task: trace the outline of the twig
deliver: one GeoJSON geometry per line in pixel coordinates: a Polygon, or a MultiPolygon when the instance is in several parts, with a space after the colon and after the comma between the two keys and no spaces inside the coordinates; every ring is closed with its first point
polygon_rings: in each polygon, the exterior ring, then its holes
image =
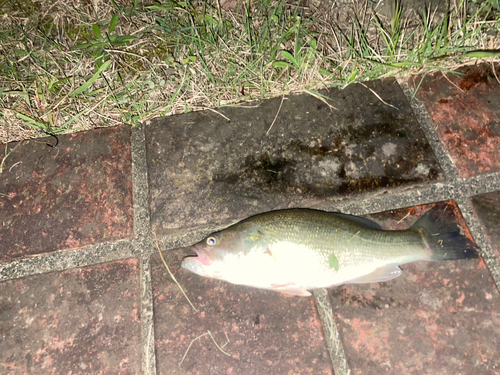
{"type": "Polygon", "coordinates": [[[211,108],[205,108],[203,109],[209,110],[219,115],[224,118],[229,122],[231,122],[231,121],[228,117],[221,113],[211,108]]]}
{"type": "Polygon", "coordinates": [[[349,242],[357,236],[360,232],[359,230],[357,233],[353,235],[354,236],[350,238],[347,242],[349,242]]]}
{"type": "Polygon", "coordinates": [[[307,89],[306,88],[305,92],[323,102],[331,109],[329,110],[335,109],[333,110],[337,110],[339,109],[330,104],[327,100],[328,98],[321,94],[311,90],[307,89]]]}
{"type": "MultiPolygon", "coordinates": [[[[218,349],[224,354],[231,357],[231,355],[223,350],[217,343],[214,338],[210,331],[208,329],[207,332],[212,339],[212,340],[218,349]]],[[[229,344],[229,340],[226,333],[227,342],[223,345],[223,347],[227,345],[228,342],[229,344]]]]}
{"type": "Polygon", "coordinates": [[[9,172],[11,172],[11,169],[18,164],[22,163],[22,161],[18,161],[18,162],[14,164],[9,168],[9,172]]]}
{"type": "MultiPolygon", "coordinates": [[[[193,339],[190,343],[182,359],[179,364],[179,368],[180,367],[187,355],[190,348],[194,342],[203,337],[207,335],[209,335],[216,346],[222,353],[226,355],[231,357],[231,355],[223,350],[217,343],[214,338],[210,331],[208,330],[207,332],[193,339]]],[[[224,346],[229,342],[229,338],[225,345],[224,346]]],[[[226,336],[227,338],[227,333],[226,336]]]]}
{"type": "Polygon", "coordinates": [[[408,212],[404,217],[397,222],[397,224],[399,224],[403,221],[409,216],[410,216],[410,212],[408,212]]]}
{"type": "Polygon", "coordinates": [[[448,76],[447,76],[445,72],[441,71],[441,73],[447,81],[451,84],[461,92],[466,92],[462,89],[456,84],[450,80],[448,76]]]}
{"type": "Polygon", "coordinates": [[[176,279],[175,277],[170,270],[166,262],[163,257],[162,253],[159,247],[157,238],[156,233],[154,233],[155,237],[156,245],[161,258],[167,270],[171,277],[177,285],[191,306],[196,313],[198,311],[187,296],[183,289],[176,279]]]}
{"type": "Polygon", "coordinates": [[[284,95],[282,95],[282,97],[281,102],[275,117],[272,123],[266,133],[266,135],[268,135],[276,120],[280,112],[284,99],[284,95]]]}
{"type": "Polygon", "coordinates": [[[388,103],[383,100],[375,91],[364,84],[365,83],[359,82],[359,84],[363,86],[367,89],[371,91],[380,101],[388,106],[393,108],[399,111],[399,108],[395,107],[395,106],[388,103]]]}
{"type": "Polygon", "coordinates": [[[491,62],[492,70],[495,77],[498,83],[500,84],[500,81],[495,69],[495,65],[492,57],[491,62]]]}
{"type": "Polygon", "coordinates": [[[225,337],[226,336],[227,341],[224,345],[223,344],[221,348],[224,348],[230,341],[226,332],[224,330],[225,337]]]}
{"type": "MultiPolygon", "coordinates": [[[[0,175],[2,174],[4,167],[5,162],[9,155],[14,151],[26,140],[33,130],[33,128],[31,128],[24,138],[12,149],[8,152],[7,153],[8,148],[6,144],[5,151],[5,155],[2,159],[0,163],[0,175]]],[[[19,161],[9,168],[9,173],[13,166],[14,166],[19,163],[19,161]]]]}

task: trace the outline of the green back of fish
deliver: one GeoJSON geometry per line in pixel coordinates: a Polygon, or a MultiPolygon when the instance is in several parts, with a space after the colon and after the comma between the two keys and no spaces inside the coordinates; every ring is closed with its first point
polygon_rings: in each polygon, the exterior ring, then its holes
{"type": "Polygon", "coordinates": [[[320,255],[324,267],[332,268],[356,266],[376,262],[402,264],[425,258],[427,255],[420,234],[414,230],[400,231],[386,231],[375,229],[377,224],[370,225],[359,218],[351,219],[346,215],[338,215],[325,212],[301,209],[270,212],[247,219],[245,222],[252,222],[268,243],[285,242],[303,245],[310,251],[316,255],[320,255]]]}

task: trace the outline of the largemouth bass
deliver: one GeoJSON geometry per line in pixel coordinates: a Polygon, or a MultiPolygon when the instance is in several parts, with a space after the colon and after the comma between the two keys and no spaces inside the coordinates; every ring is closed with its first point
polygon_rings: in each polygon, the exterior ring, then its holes
{"type": "Polygon", "coordinates": [[[418,261],[437,261],[470,258],[477,255],[472,241],[465,237],[451,217],[441,209],[434,207],[407,230],[386,231],[373,221],[356,216],[305,209],[294,209],[269,212],[251,217],[211,235],[191,248],[197,255],[183,258],[182,267],[201,276],[223,280],[236,284],[272,290],[283,293],[301,296],[311,296],[308,290],[331,287],[349,283],[367,283],[388,281],[402,275],[400,265],[418,261]]]}

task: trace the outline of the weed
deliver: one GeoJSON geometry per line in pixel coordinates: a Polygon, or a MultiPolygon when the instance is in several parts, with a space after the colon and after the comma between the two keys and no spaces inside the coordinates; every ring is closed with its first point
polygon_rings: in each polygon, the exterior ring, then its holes
{"type": "Polygon", "coordinates": [[[438,69],[450,70],[459,65],[482,59],[499,61],[500,14],[498,0],[472,1],[462,0],[438,11],[429,8],[418,13],[406,11],[399,0],[394,2],[390,18],[386,17],[362,1],[342,2],[340,7],[319,13],[313,13],[289,0],[263,0],[240,3],[236,9],[226,9],[217,1],[172,1],[144,5],[139,1],[90,2],[84,3],[72,1],[62,6],[60,0],[43,1],[3,2],[0,23],[0,142],[20,140],[32,129],[31,137],[121,124],[136,125],[150,118],[299,92],[308,92],[319,97],[318,89],[329,86],[344,86],[357,82],[390,76],[405,77],[438,69]]]}

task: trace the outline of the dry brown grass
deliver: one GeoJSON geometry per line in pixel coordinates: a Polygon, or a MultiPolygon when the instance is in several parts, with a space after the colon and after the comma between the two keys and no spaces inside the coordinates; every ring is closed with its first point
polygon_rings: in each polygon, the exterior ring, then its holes
{"type": "Polygon", "coordinates": [[[187,2],[169,9],[153,8],[154,2],[137,2],[135,9],[129,1],[98,1],[19,1],[2,3],[0,58],[2,89],[0,97],[0,143],[22,140],[33,127],[30,137],[123,124],[134,125],[156,116],[164,116],[305,91],[314,94],[317,90],[330,85],[344,86],[353,82],[396,75],[401,76],[438,69],[452,69],[459,65],[478,61],[463,54],[469,49],[498,50],[500,46],[498,10],[473,14],[479,7],[473,3],[455,2],[450,10],[450,19],[445,29],[440,12],[429,12],[429,19],[425,23],[417,13],[404,11],[398,21],[400,35],[395,35],[390,25],[392,17],[362,1],[311,1],[302,6],[296,1],[253,1],[248,8],[235,6],[231,1],[187,2]],[[384,36],[397,40],[391,54],[384,36]],[[112,32],[108,28],[114,15],[118,15],[118,22],[112,32]],[[96,23],[102,36],[100,44],[95,32],[96,23]],[[74,48],[94,41],[94,47],[74,48]],[[95,74],[104,62],[104,70],[95,74]],[[127,40],[120,44],[120,37],[127,40]]]}

